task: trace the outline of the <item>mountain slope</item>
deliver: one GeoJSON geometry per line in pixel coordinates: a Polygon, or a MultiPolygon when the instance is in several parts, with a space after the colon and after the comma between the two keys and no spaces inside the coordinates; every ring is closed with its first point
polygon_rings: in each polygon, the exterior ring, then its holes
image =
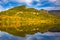
{"type": "Polygon", "coordinates": [[[19,7],[15,7],[6,11],[0,12],[0,29],[1,31],[5,31],[14,35],[21,36],[25,36],[27,34],[34,34],[36,32],[45,32],[49,30],[49,29],[58,25],[60,26],[60,20],[59,22],[60,18],[58,19],[59,18],[50,14],[45,10],[37,10],[33,8],[27,8],[24,6],[17,6],[19,7]]]}
{"type": "Polygon", "coordinates": [[[47,12],[50,12],[48,13],[55,15],[56,16],[60,16],[60,10],[52,10],[47,12]]]}

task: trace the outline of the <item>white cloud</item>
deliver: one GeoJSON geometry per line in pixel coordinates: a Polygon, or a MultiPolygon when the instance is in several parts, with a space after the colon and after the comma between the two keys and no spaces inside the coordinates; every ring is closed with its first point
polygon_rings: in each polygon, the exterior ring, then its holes
{"type": "Polygon", "coordinates": [[[3,6],[0,5],[0,11],[4,11],[5,10],[3,6]]]}
{"type": "Polygon", "coordinates": [[[1,4],[5,4],[9,2],[9,0],[1,0],[0,3],[1,4]]]}
{"type": "MultiPolygon", "coordinates": [[[[0,3],[1,4],[4,4],[9,2],[13,2],[22,3],[23,4],[24,2],[27,6],[31,7],[35,7],[33,8],[43,5],[45,5],[40,3],[42,1],[48,1],[46,0],[1,0],[0,3]],[[33,4],[31,4],[35,1],[39,2],[37,4],[33,6],[33,4]]],[[[35,8],[38,9],[42,9],[51,10],[55,9],[53,10],[59,10],[60,8],[60,7],[43,7],[39,8],[35,8]]],[[[60,5],[60,0],[47,0],[52,3],[53,3],[58,6],[60,5]]],[[[6,10],[13,7],[12,4],[8,4],[10,5],[6,8],[6,10]]],[[[0,4],[0,6],[0,11],[5,10],[0,4]]]]}
{"type": "Polygon", "coordinates": [[[39,1],[41,0],[9,0],[11,1],[20,3],[24,3],[29,6],[32,6],[33,1],[41,2],[39,1]]]}
{"type": "Polygon", "coordinates": [[[51,10],[60,10],[60,7],[43,7],[39,8],[35,8],[39,10],[40,9],[51,10]]]}
{"type": "Polygon", "coordinates": [[[31,0],[14,0],[14,1],[18,2],[22,3],[20,2],[30,3],[33,1],[31,0]]]}
{"type": "Polygon", "coordinates": [[[9,0],[1,0],[5,3],[9,2],[9,0]]]}
{"type": "Polygon", "coordinates": [[[56,2],[58,0],[48,0],[51,2],[56,2]]]}
{"type": "Polygon", "coordinates": [[[37,3],[36,6],[40,6],[44,4],[37,3]]]}
{"type": "Polygon", "coordinates": [[[33,0],[39,2],[42,0],[33,0]]]}
{"type": "Polygon", "coordinates": [[[60,5],[60,0],[58,0],[54,3],[57,5],[60,5]]]}
{"type": "Polygon", "coordinates": [[[51,2],[55,4],[56,5],[60,5],[60,0],[49,0],[49,2],[51,2]]]}
{"type": "Polygon", "coordinates": [[[33,1],[34,0],[10,0],[15,2],[22,3],[31,4],[33,1]]]}

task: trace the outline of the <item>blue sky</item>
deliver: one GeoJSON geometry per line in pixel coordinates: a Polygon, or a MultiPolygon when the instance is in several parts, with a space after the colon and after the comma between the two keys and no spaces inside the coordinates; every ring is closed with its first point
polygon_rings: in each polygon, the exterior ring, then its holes
{"type": "Polygon", "coordinates": [[[60,10],[60,0],[0,0],[0,11],[6,10],[12,8],[16,6],[26,5],[28,7],[32,7],[36,9],[40,9],[53,10],[60,10]]]}

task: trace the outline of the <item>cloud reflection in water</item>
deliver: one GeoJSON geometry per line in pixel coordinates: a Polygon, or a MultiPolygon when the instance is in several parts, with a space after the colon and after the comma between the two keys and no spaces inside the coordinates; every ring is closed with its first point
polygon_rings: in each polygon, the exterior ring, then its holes
{"type": "Polygon", "coordinates": [[[0,40],[60,40],[60,32],[53,32],[55,33],[49,32],[43,33],[43,34],[38,32],[38,33],[33,34],[35,35],[26,35],[26,37],[22,37],[14,36],[4,32],[0,32],[0,40]]]}

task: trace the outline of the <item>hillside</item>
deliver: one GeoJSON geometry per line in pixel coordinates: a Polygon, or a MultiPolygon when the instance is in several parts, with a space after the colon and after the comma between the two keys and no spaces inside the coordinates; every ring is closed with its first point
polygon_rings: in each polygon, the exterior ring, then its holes
{"type": "Polygon", "coordinates": [[[27,34],[33,34],[37,32],[45,32],[52,28],[56,26],[60,26],[60,20],[59,22],[60,18],[57,17],[48,13],[47,11],[42,9],[43,10],[37,10],[33,8],[27,8],[24,6],[17,6],[19,7],[15,7],[6,11],[0,12],[0,30],[3,31],[7,32],[14,35],[21,36],[25,36],[27,34]]]}
{"type": "Polygon", "coordinates": [[[47,12],[49,12],[49,13],[56,16],[60,16],[60,10],[52,10],[47,12]]]}

